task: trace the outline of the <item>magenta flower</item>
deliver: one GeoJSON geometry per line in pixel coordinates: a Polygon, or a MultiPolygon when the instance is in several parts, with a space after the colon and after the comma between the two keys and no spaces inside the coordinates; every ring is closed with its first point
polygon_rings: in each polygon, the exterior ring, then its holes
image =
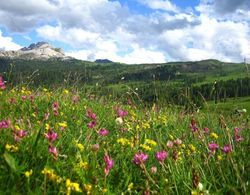
{"type": "Polygon", "coordinates": [[[105,155],[104,158],[105,166],[104,170],[105,176],[109,176],[108,175],[114,164],[114,161],[107,155],[105,155]]]}
{"type": "Polygon", "coordinates": [[[27,134],[27,131],[23,130],[14,130],[14,140],[18,142],[19,141],[26,136],[27,136],[28,132],[27,134]]]}
{"type": "Polygon", "coordinates": [[[92,121],[87,124],[88,128],[94,128],[96,125],[96,121],[92,121]]]}
{"type": "Polygon", "coordinates": [[[58,102],[54,102],[52,105],[52,109],[55,111],[57,111],[59,108],[59,103],[58,102]]]}
{"type": "Polygon", "coordinates": [[[6,87],[2,76],[0,76],[0,89],[4,90],[6,87]]]}
{"type": "Polygon", "coordinates": [[[27,97],[28,96],[24,95],[21,97],[23,101],[27,99],[27,97]]]}
{"type": "Polygon", "coordinates": [[[209,134],[209,128],[208,127],[204,127],[203,130],[205,134],[209,134]]]}
{"type": "Polygon", "coordinates": [[[239,135],[235,135],[234,138],[236,142],[240,142],[244,140],[244,138],[243,137],[239,135]]]}
{"type": "Polygon", "coordinates": [[[107,129],[103,128],[99,130],[98,134],[102,136],[106,136],[110,133],[109,132],[107,129]]]}
{"type": "Polygon", "coordinates": [[[140,152],[134,155],[134,157],[133,162],[137,165],[143,164],[148,158],[148,155],[144,153],[140,152]]]}
{"type": "Polygon", "coordinates": [[[11,121],[3,120],[1,121],[0,122],[0,129],[4,129],[9,128],[10,122],[11,121]]]}
{"type": "Polygon", "coordinates": [[[52,154],[54,159],[57,159],[58,155],[58,152],[56,147],[50,145],[48,150],[50,154],[52,154]]]}
{"type": "Polygon", "coordinates": [[[222,149],[222,153],[223,152],[227,154],[231,152],[232,152],[232,146],[229,144],[225,145],[224,146],[222,149]]]}
{"type": "Polygon", "coordinates": [[[155,158],[160,162],[162,162],[167,158],[168,154],[167,152],[163,150],[164,151],[160,151],[155,154],[155,158]]]}
{"type": "Polygon", "coordinates": [[[120,108],[118,108],[117,113],[118,117],[124,118],[124,117],[128,115],[128,112],[120,108]]]}
{"type": "Polygon", "coordinates": [[[91,111],[93,110],[89,109],[87,112],[87,114],[86,114],[88,118],[93,119],[91,120],[96,120],[97,118],[96,114],[91,111]]]}
{"type": "Polygon", "coordinates": [[[44,134],[46,139],[48,139],[49,142],[52,142],[56,140],[58,136],[57,133],[51,130],[49,130],[48,133],[46,133],[44,134]]]}
{"type": "Polygon", "coordinates": [[[219,145],[216,145],[218,144],[211,142],[213,143],[208,144],[208,147],[210,151],[214,153],[219,147],[219,145]]]}

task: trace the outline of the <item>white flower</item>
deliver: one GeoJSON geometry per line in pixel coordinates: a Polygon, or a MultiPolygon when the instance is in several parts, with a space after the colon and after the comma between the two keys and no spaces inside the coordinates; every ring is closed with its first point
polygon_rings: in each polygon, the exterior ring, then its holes
{"type": "Polygon", "coordinates": [[[116,117],[116,121],[115,119],[116,124],[120,125],[123,124],[123,120],[122,117],[118,117],[117,119],[116,117]]]}

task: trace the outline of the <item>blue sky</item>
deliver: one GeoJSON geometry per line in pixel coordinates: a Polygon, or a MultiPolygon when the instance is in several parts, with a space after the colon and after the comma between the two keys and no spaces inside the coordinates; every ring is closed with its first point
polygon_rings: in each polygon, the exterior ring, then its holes
{"type": "Polygon", "coordinates": [[[35,42],[42,41],[46,41],[55,47],[63,48],[66,54],[79,59],[94,61],[93,60],[101,58],[107,58],[111,60],[127,63],[160,63],[170,61],[176,61],[201,60],[211,58],[226,61],[240,62],[245,57],[250,58],[250,0],[171,0],[110,0],[19,0],[17,4],[17,0],[0,0],[0,50],[16,50],[35,42]]]}

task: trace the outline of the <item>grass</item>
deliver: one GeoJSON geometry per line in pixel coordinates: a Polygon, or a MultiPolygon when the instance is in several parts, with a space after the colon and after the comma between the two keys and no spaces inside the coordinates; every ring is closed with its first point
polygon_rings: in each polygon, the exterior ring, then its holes
{"type": "MultiPolygon", "coordinates": [[[[210,111],[202,111],[188,114],[174,106],[163,107],[156,105],[148,109],[132,103],[124,104],[109,96],[100,99],[87,92],[72,88],[67,90],[62,88],[52,91],[45,89],[33,90],[19,87],[19,88],[0,90],[0,122],[0,193],[11,194],[131,194],[147,194],[151,193],[160,194],[233,194],[249,194],[249,130],[248,115],[236,116],[222,115],[215,110],[210,102],[210,111]],[[218,144],[218,148],[211,148],[212,143],[218,144]],[[142,154],[144,158],[137,158],[142,154]],[[100,132],[101,128],[105,133],[100,132]]],[[[224,107],[228,108],[236,102],[230,100],[224,107]]],[[[247,104],[249,103],[249,99],[245,98],[247,104]]]]}

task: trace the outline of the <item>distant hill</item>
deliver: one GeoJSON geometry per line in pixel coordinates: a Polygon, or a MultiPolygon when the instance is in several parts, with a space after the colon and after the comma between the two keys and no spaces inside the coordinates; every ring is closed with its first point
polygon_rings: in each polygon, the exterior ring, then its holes
{"type": "Polygon", "coordinates": [[[94,61],[97,63],[114,63],[110,60],[106,59],[98,59],[94,61]]]}

